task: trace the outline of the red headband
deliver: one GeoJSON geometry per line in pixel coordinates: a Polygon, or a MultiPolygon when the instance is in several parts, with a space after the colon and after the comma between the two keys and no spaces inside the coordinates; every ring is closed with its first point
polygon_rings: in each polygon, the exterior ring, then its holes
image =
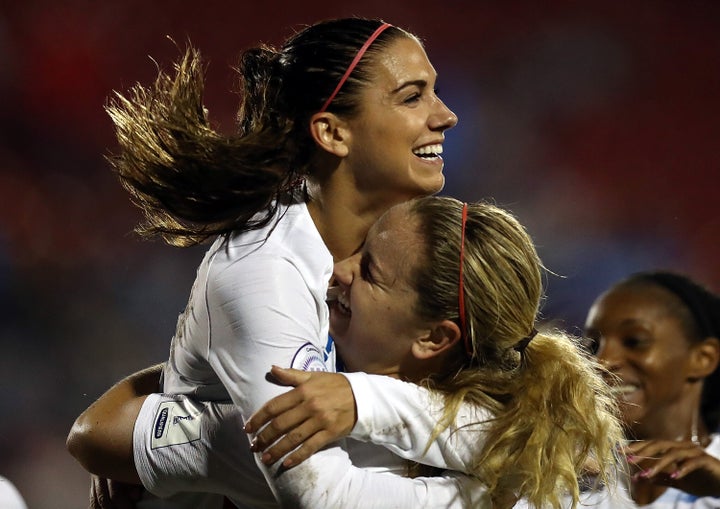
{"type": "Polygon", "coordinates": [[[461,329],[461,333],[464,337],[466,351],[470,357],[473,352],[472,346],[469,340],[469,335],[466,330],[465,306],[464,299],[464,282],[463,273],[464,257],[465,235],[468,207],[467,203],[463,203],[461,226],[461,239],[459,263],[459,287],[458,296],[459,316],[461,329]]]}
{"type": "Polygon", "coordinates": [[[359,50],[334,90],[320,110],[320,112],[324,112],[331,103],[362,57],[368,48],[381,33],[387,28],[393,26],[388,23],[384,23],[376,29],[374,33],[370,36],[359,50]]]}

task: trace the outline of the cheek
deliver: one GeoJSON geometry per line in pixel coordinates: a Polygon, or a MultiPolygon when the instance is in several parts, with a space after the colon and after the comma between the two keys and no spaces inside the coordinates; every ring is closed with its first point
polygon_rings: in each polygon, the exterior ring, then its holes
{"type": "Polygon", "coordinates": [[[674,358],[663,356],[658,356],[646,360],[642,367],[646,376],[645,389],[650,399],[654,399],[661,400],[665,398],[675,398],[679,392],[683,389],[685,381],[685,363],[683,358],[674,358]]]}

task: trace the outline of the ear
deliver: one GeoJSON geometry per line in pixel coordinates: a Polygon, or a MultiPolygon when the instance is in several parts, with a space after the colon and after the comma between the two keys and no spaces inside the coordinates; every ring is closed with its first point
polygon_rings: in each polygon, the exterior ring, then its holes
{"type": "Polygon", "coordinates": [[[430,359],[450,350],[458,343],[461,337],[460,329],[457,324],[450,320],[444,320],[433,325],[427,335],[417,338],[413,344],[411,350],[414,357],[421,360],[430,359]]]}
{"type": "Polygon", "coordinates": [[[339,157],[345,157],[348,152],[348,143],[350,133],[346,123],[333,114],[326,112],[320,112],[313,115],[310,120],[310,131],[313,138],[317,145],[322,149],[330,153],[339,157]]]}
{"type": "Polygon", "coordinates": [[[701,342],[696,344],[691,347],[688,370],[688,378],[691,380],[698,380],[703,379],[713,373],[717,368],[720,361],[720,339],[713,337],[708,337],[701,342]]]}

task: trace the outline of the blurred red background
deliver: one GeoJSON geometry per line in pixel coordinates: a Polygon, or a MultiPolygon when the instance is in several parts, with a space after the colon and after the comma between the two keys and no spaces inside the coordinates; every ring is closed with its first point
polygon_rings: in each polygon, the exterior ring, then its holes
{"type": "Polygon", "coordinates": [[[165,359],[176,316],[182,309],[203,249],[180,250],[138,240],[130,232],[138,216],[102,158],[113,148],[112,128],[102,106],[110,93],[154,78],[157,63],[167,68],[179,51],[166,35],[183,45],[188,37],[209,60],[206,101],[212,118],[222,130],[231,130],[236,105],[230,68],[242,48],[260,41],[278,44],[296,28],[323,18],[354,15],[381,17],[421,35],[438,73],[440,94],[461,119],[458,127],[448,133],[445,151],[447,184],[443,193],[467,200],[490,198],[514,211],[534,237],[549,271],[544,315],[577,332],[594,297],[612,282],[634,271],[661,267],[686,272],[716,290],[720,290],[720,221],[715,198],[720,181],[720,3],[713,1],[454,1],[236,2],[142,1],[106,2],[33,0],[0,5],[0,296],[5,312],[0,330],[3,417],[0,421],[0,473],[14,481],[32,508],[74,508],[86,506],[87,476],[64,450],[64,438],[75,417],[108,386],[128,372],[165,359]]]}

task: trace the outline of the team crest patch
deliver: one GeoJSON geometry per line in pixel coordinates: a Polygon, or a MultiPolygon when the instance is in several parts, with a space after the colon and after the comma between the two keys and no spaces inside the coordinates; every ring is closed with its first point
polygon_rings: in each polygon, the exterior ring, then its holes
{"type": "Polygon", "coordinates": [[[306,371],[327,371],[323,353],[316,346],[309,342],[298,349],[292,361],[291,368],[306,371]]]}
{"type": "Polygon", "coordinates": [[[179,401],[169,401],[161,403],[157,411],[151,437],[151,449],[183,444],[199,440],[201,436],[200,429],[201,419],[204,408],[201,404],[189,400],[179,401]]]}

